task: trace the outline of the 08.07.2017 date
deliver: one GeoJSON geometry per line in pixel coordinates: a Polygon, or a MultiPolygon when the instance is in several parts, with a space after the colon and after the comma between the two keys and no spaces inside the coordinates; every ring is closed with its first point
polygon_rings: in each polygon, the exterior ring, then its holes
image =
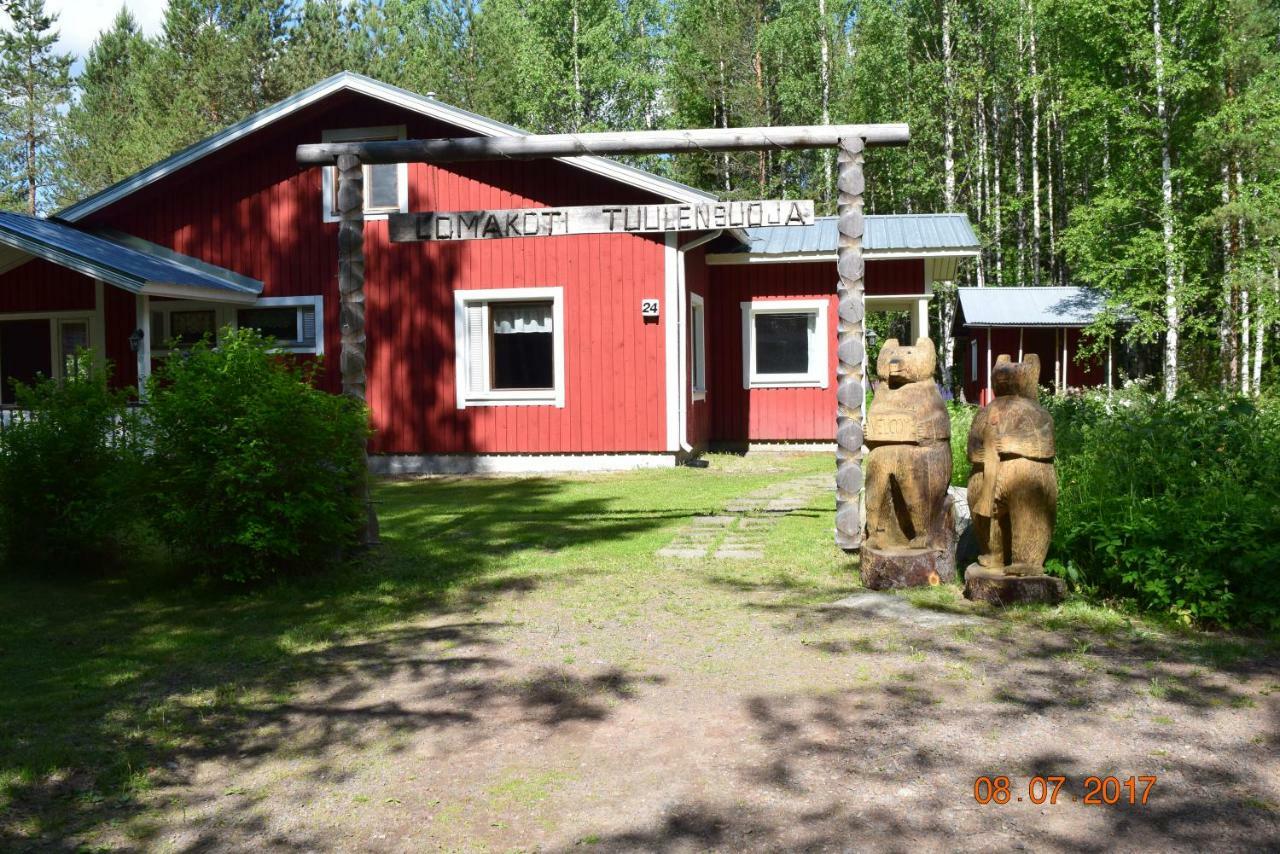
{"type": "Polygon", "coordinates": [[[978,804],[1003,804],[1028,801],[1034,804],[1056,804],[1067,799],[1086,805],[1115,805],[1119,804],[1144,805],[1157,781],[1157,776],[1131,776],[1123,780],[1114,776],[1100,777],[1092,776],[1085,778],[1083,796],[1062,792],[1067,777],[1049,775],[1032,777],[1027,781],[1025,795],[1015,791],[1013,783],[1008,776],[979,777],[974,780],[973,795],[978,804]]]}

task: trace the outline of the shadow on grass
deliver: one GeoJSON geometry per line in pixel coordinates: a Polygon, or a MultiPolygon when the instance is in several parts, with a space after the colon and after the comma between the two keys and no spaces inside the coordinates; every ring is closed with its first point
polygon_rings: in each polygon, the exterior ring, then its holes
{"type": "MultiPolygon", "coordinates": [[[[615,670],[585,676],[553,668],[523,676],[512,675],[510,664],[488,652],[505,625],[455,619],[497,596],[521,596],[546,582],[524,559],[551,556],[567,549],[626,543],[686,512],[618,509],[616,496],[585,494],[570,481],[484,479],[384,484],[377,489],[385,543],[380,549],[320,575],[241,593],[122,580],[77,585],[0,581],[0,850],[75,846],[93,832],[136,816],[147,789],[183,784],[193,764],[207,758],[246,770],[288,742],[289,750],[316,763],[317,773],[331,782],[340,771],[324,768],[329,754],[405,732],[466,729],[497,710],[533,725],[549,727],[607,717],[613,705],[634,695],[639,677],[615,670]],[[407,700],[369,700],[388,679],[412,686],[407,700]],[[444,618],[443,624],[391,629],[399,622],[428,623],[444,618]],[[305,702],[293,695],[303,679],[309,693],[305,702]]],[[[239,839],[253,828],[248,814],[236,819],[239,839]]],[[[323,840],[293,839],[289,845],[327,847],[323,840]]],[[[192,840],[191,849],[215,842],[192,840]]]]}

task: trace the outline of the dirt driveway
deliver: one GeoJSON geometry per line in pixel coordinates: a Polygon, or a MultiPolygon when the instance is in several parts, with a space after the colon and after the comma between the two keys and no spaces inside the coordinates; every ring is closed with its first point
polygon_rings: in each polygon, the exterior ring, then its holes
{"type": "MultiPolygon", "coordinates": [[[[849,565],[826,542],[830,496],[822,490],[786,505],[759,537],[762,560],[658,555],[688,532],[691,519],[668,519],[620,561],[550,554],[472,586],[469,594],[361,638],[315,650],[289,694],[226,721],[206,750],[181,752],[157,771],[143,811],[94,835],[91,845],[156,850],[502,850],[698,851],[705,850],[1259,850],[1280,848],[1280,669],[1265,645],[1164,632],[1078,604],[1051,611],[1000,614],[971,607],[952,589],[931,593],[928,608],[858,589],[849,565]],[[1120,804],[1085,805],[1086,777],[1119,779],[1120,804]],[[975,802],[975,779],[1009,777],[1009,804],[975,802]],[[1032,803],[1034,777],[1064,776],[1056,803],[1032,803]],[[1128,778],[1156,777],[1145,804],[1129,804],[1128,778]],[[822,554],[818,571],[795,569],[822,554]]],[[[784,466],[776,483],[812,476],[784,466]]]]}

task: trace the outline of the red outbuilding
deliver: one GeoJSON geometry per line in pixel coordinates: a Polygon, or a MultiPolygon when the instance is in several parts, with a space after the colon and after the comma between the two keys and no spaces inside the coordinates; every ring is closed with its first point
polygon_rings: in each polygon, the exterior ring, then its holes
{"type": "MultiPolygon", "coordinates": [[[[392,244],[386,218],[394,212],[716,201],[714,196],[610,159],[584,157],[560,160],[366,166],[366,281],[368,380],[374,470],[385,472],[581,469],[668,465],[715,442],[832,441],[835,413],[835,223],[660,234],[600,234],[392,244]]],[[[260,328],[291,353],[325,357],[320,383],[338,391],[337,227],[332,169],[299,169],[296,146],[319,141],[506,135],[521,130],[353,73],[334,76],[43,220],[16,214],[0,214],[0,375],[4,404],[12,404],[11,381],[61,375],[71,354],[84,345],[113,366],[114,383],[139,385],[166,351],[236,325],[260,328]]],[[[868,217],[864,241],[868,310],[908,310],[913,334],[926,334],[932,281],[954,278],[956,264],[979,249],[964,215],[868,217]]]]}
{"type": "Polygon", "coordinates": [[[1061,393],[1069,388],[1112,386],[1116,373],[1116,355],[1109,343],[1103,355],[1082,355],[1084,329],[1094,323],[1105,309],[1105,298],[1097,291],[1081,287],[967,287],[958,289],[957,333],[955,337],[966,400],[984,405],[992,399],[991,370],[995,359],[1004,353],[1020,361],[1025,354],[1037,353],[1041,367],[1040,385],[1061,393]]]}

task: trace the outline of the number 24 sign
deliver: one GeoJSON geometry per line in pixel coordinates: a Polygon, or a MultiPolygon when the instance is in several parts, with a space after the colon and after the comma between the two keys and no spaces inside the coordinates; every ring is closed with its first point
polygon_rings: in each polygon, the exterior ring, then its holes
{"type": "Polygon", "coordinates": [[[653,298],[647,298],[641,300],[641,311],[642,317],[658,317],[660,310],[660,303],[659,299],[653,298]]]}

